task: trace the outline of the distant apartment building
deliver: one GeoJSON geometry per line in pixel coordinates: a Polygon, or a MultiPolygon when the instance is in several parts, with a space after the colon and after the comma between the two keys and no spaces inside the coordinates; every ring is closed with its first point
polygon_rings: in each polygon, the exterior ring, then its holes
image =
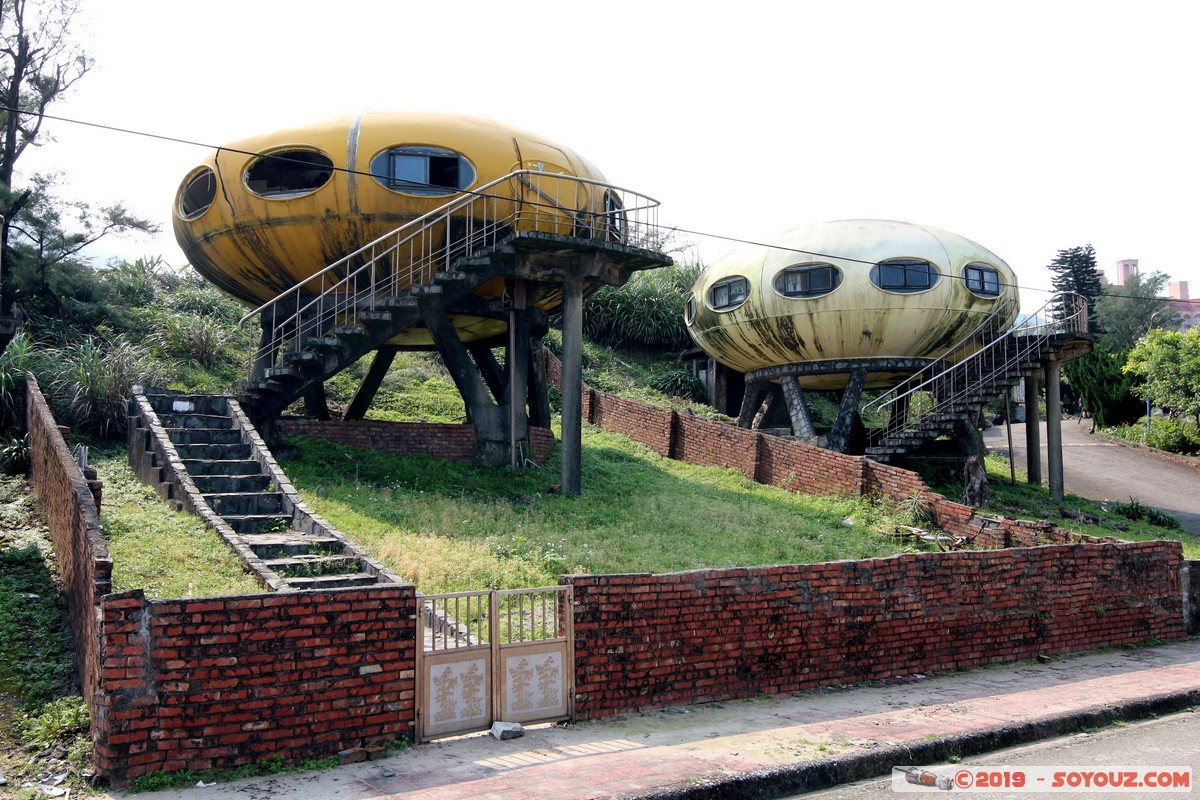
{"type": "Polygon", "coordinates": [[[1200,324],[1200,299],[1191,299],[1189,296],[1188,281],[1177,281],[1168,284],[1168,296],[1175,301],[1173,308],[1179,314],[1180,322],[1176,330],[1184,332],[1200,324]]]}
{"type": "MultiPolygon", "coordinates": [[[[1200,298],[1190,299],[1187,281],[1168,282],[1168,297],[1175,301],[1170,307],[1179,314],[1179,325],[1170,326],[1171,329],[1184,332],[1200,324],[1200,298]]],[[[1116,262],[1117,270],[1113,286],[1123,286],[1131,276],[1139,274],[1139,259],[1124,259],[1116,262]]],[[[1102,275],[1102,282],[1108,284],[1107,280],[1102,275]]]]}

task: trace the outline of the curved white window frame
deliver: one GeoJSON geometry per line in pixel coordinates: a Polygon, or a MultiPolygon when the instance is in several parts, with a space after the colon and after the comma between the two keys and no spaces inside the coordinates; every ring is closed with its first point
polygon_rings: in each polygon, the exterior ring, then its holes
{"type": "Polygon", "coordinates": [[[467,188],[475,182],[476,172],[474,165],[462,154],[444,148],[421,145],[396,145],[381,151],[372,158],[370,172],[377,182],[389,190],[408,195],[423,196],[446,196],[454,194],[467,188]]]}
{"type": "Polygon", "coordinates": [[[987,298],[994,298],[1000,296],[1004,287],[1001,275],[998,269],[990,265],[979,262],[972,262],[963,268],[963,278],[964,284],[969,291],[977,296],[987,298]]]}
{"type": "Polygon", "coordinates": [[[910,294],[923,292],[934,288],[942,276],[933,263],[921,258],[900,257],[882,260],[871,267],[870,280],[873,285],[885,292],[899,294],[910,294]]]}
{"type": "Polygon", "coordinates": [[[748,299],[750,292],[750,284],[748,279],[742,276],[731,276],[715,283],[710,288],[707,294],[708,306],[715,311],[730,311],[740,306],[748,299]]]}
{"type": "Polygon", "coordinates": [[[181,218],[189,221],[199,218],[209,209],[215,200],[216,194],[216,177],[214,171],[206,166],[198,169],[188,176],[181,185],[177,205],[177,209],[181,218]]]}
{"type": "Polygon", "coordinates": [[[300,147],[291,147],[260,155],[247,165],[243,173],[243,182],[248,192],[258,197],[269,199],[289,199],[313,193],[329,182],[334,170],[333,161],[328,155],[314,148],[300,147]]]}
{"type": "Polygon", "coordinates": [[[777,273],[773,281],[773,289],[781,296],[793,299],[811,299],[828,295],[840,287],[843,279],[842,271],[834,265],[826,262],[811,262],[790,266],[777,273]]]}

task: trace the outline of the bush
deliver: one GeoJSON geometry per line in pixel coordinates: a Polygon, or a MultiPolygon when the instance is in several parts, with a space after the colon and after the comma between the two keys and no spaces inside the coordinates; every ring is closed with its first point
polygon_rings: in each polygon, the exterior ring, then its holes
{"type": "Polygon", "coordinates": [[[1179,454],[1192,455],[1200,452],[1200,434],[1195,425],[1185,420],[1167,418],[1153,419],[1145,436],[1145,443],[1151,447],[1179,454]]]}
{"type": "Polygon", "coordinates": [[[595,342],[623,349],[677,351],[691,348],[693,344],[683,319],[685,298],[700,272],[700,265],[677,265],[635,274],[624,287],[603,287],[587,299],[584,317],[584,332],[595,342]]]}
{"type": "Polygon", "coordinates": [[[43,354],[41,372],[59,421],[76,429],[104,438],[118,438],[125,433],[128,400],[134,384],[156,384],[162,376],[157,364],[121,336],[107,344],[90,335],[74,345],[48,349],[43,354]]]}
{"type": "Polygon", "coordinates": [[[34,354],[32,342],[23,335],[18,333],[8,344],[0,356],[0,431],[7,432],[16,431],[23,427],[20,413],[23,406],[26,375],[33,366],[34,354]]]}

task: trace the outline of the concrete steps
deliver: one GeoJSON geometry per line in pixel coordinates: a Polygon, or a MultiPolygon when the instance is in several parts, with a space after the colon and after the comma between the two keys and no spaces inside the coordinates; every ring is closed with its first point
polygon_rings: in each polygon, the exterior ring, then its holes
{"type": "Polygon", "coordinates": [[[368,585],[395,578],[364,555],[345,538],[296,510],[300,502],[279,487],[287,478],[267,473],[262,455],[256,452],[255,436],[244,416],[239,426],[226,398],[201,395],[178,395],[166,392],[147,392],[131,400],[131,409],[138,404],[139,413],[131,416],[131,461],[135,461],[135,449],[140,449],[138,476],[157,485],[160,495],[178,509],[186,506],[185,496],[217,517],[212,523],[233,548],[247,558],[267,584],[281,591],[368,585]],[[182,474],[162,465],[168,461],[182,467],[182,474]],[[164,460],[163,455],[173,451],[178,458],[164,460]]]}

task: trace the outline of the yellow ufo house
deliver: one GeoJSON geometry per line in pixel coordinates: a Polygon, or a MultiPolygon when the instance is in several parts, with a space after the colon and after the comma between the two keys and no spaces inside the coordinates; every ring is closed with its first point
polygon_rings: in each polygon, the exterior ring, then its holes
{"type": "Polygon", "coordinates": [[[862,219],[826,222],[795,228],[763,243],[745,246],[714,262],[698,277],[686,302],[685,321],[693,339],[712,359],[735,373],[744,373],[747,389],[739,423],[747,425],[756,408],[755,388],[787,378],[807,390],[847,391],[893,386],[944,354],[995,312],[1004,318],[996,321],[1001,329],[1010,326],[1018,313],[1016,276],[999,256],[965,237],[932,227],[895,221],[862,219]]]}
{"type": "MultiPolygon", "coordinates": [[[[348,117],[243,139],[220,147],[186,176],[177,192],[172,222],[177,241],[194,269],[220,289],[253,309],[273,299],[367,243],[441,207],[459,193],[474,191],[519,170],[586,178],[597,183],[574,183],[567,199],[559,193],[547,202],[561,206],[560,226],[578,211],[613,212],[618,195],[604,188],[604,175],[576,152],[537,136],[483,119],[452,115],[378,112],[348,117]]],[[[521,203],[542,203],[538,189],[516,180],[486,190],[498,199],[486,212],[498,218],[516,213],[521,203]]],[[[451,320],[464,342],[504,333],[505,322],[455,313],[451,320]]],[[[431,348],[431,336],[417,325],[394,338],[392,345],[431,348]]],[[[477,296],[503,295],[502,280],[475,289],[477,296]]]]}
{"type": "Polygon", "coordinates": [[[322,382],[374,350],[375,360],[343,417],[361,419],[398,349],[437,349],[454,378],[477,438],[476,463],[524,462],[530,424],[549,427],[547,388],[532,359],[547,327],[547,312],[564,308],[564,349],[579,353],[582,297],[596,285],[622,285],[634,271],[670,264],[670,258],[636,245],[657,228],[657,201],[607,182],[604,175],[578,153],[539,136],[484,119],[444,114],[370,112],[248,138],[219,147],[184,177],[174,197],[173,224],[176,239],[194,269],[220,289],[246,305],[263,330],[242,403],[269,436],[275,419],[296,400],[304,397],[309,415],[328,415],[322,382]],[[496,346],[507,349],[502,365],[491,352],[496,346]]]}

